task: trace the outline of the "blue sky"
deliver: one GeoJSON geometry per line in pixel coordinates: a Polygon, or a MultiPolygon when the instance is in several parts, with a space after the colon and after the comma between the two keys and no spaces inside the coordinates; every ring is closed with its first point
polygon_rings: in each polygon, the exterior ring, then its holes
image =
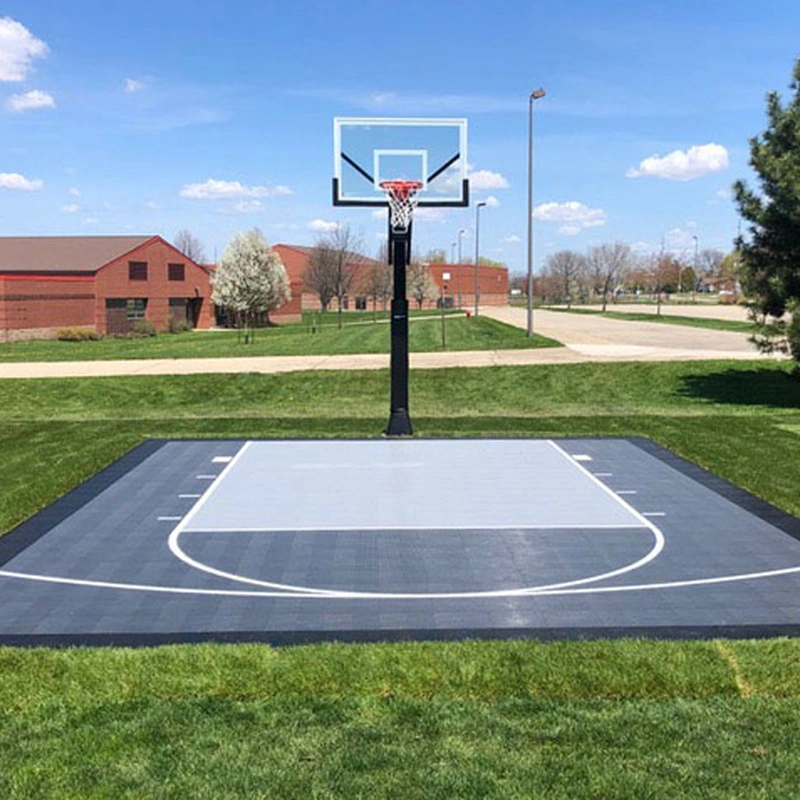
{"type": "MultiPolygon", "coordinates": [[[[237,231],[259,226],[270,243],[310,244],[334,224],[348,223],[368,253],[375,253],[386,226],[368,209],[331,207],[333,116],[455,116],[469,119],[469,162],[476,177],[472,197],[490,202],[481,213],[481,254],[506,262],[513,272],[526,268],[528,95],[543,86],[548,95],[535,103],[535,234],[537,267],[548,253],[623,239],[645,253],[664,245],[677,252],[693,252],[695,235],[701,248],[729,249],[739,221],[729,195],[733,180],[750,176],[747,139],[765,129],[765,92],[775,89],[787,94],[792,65],[800,53],[800,4],[778,0],[753,2],[704,0],[573,2],[410,0],[403,5],[363,0],[139,2],[134,5],[83,0],[11,0],[0,7],[0,235],[160,234],[169,239],[186,227],[202,241],[212,259],[237,231]]],[[[450,249],[461,228],[464,260],[474,258],[474,208],[431,211],[414,227],[415,250],[450,249]]]]}

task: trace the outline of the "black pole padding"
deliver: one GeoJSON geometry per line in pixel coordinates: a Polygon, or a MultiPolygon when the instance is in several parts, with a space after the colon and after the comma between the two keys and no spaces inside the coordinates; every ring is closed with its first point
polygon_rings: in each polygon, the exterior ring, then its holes
{"type": "Polygon", "coordinates": [[[390,418],[384,433],[388,436],[407,436],[413,434],[408,408],[409,357],[408,352],[408,301],[406,297],[406,272],[410,257],[411,228],[404,232],[393,231],[390,225],[389,236],[389,248],[390,262],[393,267],[394,288],[391,304],[391,358],[390,362],[391,380],[391,393],[390,418]]]}

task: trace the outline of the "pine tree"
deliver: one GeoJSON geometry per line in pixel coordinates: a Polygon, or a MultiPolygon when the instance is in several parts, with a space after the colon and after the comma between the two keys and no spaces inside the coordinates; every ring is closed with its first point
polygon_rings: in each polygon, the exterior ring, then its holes
{"type": "Polygon", "coordinates": [[[785,106],[777,92],[770,92],[767,97],[768,126],[762,135],[750,139],[750,163],[758,176],[760,188],[755,192],[742,181],[734,183],[734,194],[741,216],[749,222],[748,235],[737,238],[737,247],[741,260],[741,277],[744,289],[750,300],[751,314],[760,327],[753,341],[765,352],[782,351],[791,353],[796,362],[796,371],[800,371],[800,58],[795,64],[791,85],[793,95],[785,106]]]}

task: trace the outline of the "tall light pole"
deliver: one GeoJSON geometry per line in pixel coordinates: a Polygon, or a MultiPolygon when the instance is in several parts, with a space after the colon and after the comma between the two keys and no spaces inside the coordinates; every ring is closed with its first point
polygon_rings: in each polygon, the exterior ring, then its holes
{"type": "Polygon", "coordinates": [[[529,97],[528,144],[528,206],[527,210],[528,218],[527,241],[527,335],[529,339],[533,336],[533,223],[532,219],[533,205],[533,107],[534,101],[542,98],[547,94],[542,87],[533,91],[529,97]]]}
{"type": "Polygon", "coordinates": [[[465,228],[458,231],[458,255],[457,278],[458,308],[462,309],[462,299],[461,276],[462,250],[462,237],[466,232],[465,228]]]}
{"type": "Polygon", "coordinates": [[[693,235],[694,243],[694,273],[692,289],[692,303],[696,302],[696,292],[699,276],[699,252],[698,254],[699,239],[697,235],[693,235]]]}
{"type": "Polygon", "coordinates": [[[455,261],[455,257],[456,243],[452,241],[451,246],[450,261],[451,265],[455,261]]]}
{"type": "Polygon", "coordinates": [[[476,204],[475,244],[475,258],[474,281],[474,314],[477,319],[479,304],[479,282],[478,278],[479,258],[479,237],[480,209],[488,204],[485,200],[476,204]]]}

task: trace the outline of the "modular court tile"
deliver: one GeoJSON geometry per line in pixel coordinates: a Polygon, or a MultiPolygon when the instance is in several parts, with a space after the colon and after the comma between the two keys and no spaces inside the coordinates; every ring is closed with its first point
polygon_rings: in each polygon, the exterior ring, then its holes
{"type": "Polygon", "coordinates": [[[143,644],[200,640],[290,642],[334,640],[528,636],[551,639],[638,635],[669,637],[794,635],[800,628],[800,521],[643,439],[503,439],[411,440],[165,440],[149,441],[0,539],[0,642],[24,644],[143,644]]]}

